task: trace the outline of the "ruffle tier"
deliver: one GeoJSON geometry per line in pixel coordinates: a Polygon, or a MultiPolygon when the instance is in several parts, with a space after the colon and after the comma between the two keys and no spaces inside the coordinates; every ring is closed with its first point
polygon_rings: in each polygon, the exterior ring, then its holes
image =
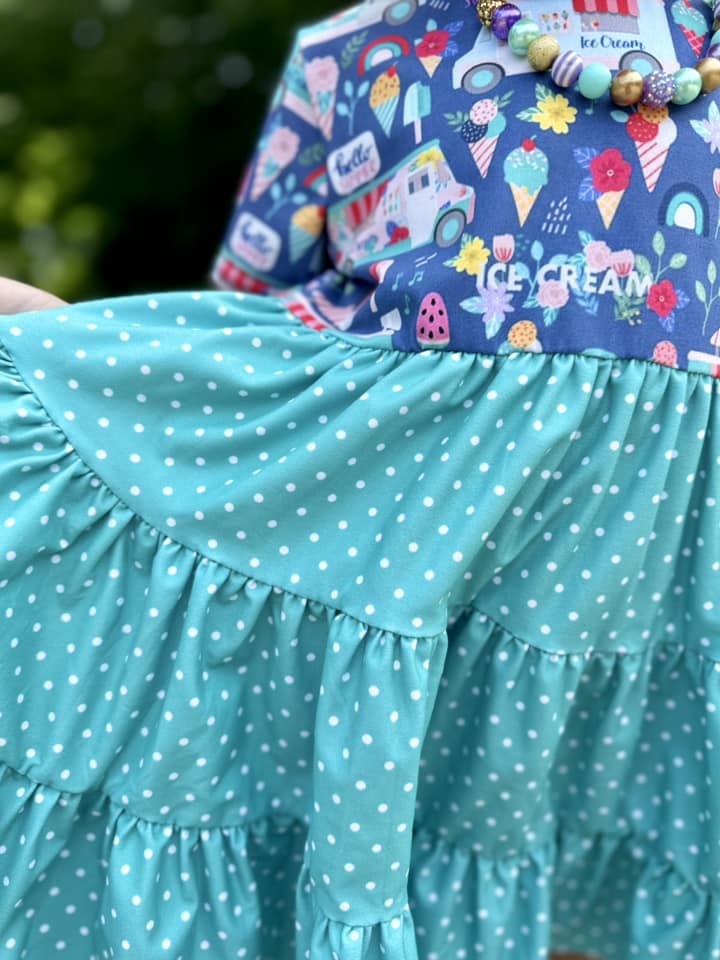
{"type": "Polygon", "coordinates": [[[718,386],[708,377],[599,356],[406,355],[315,333],[255,298],[178,296],[83,305],[63,313],[0,319],[0,595],[2,684],[0,688],[0,954],[42,960],[58,952],[82,960],[119,956],[269,960],[432,960],[543,956],[568,948],[618,960],[672,956],[698,960],[720,955],[715,903],[720,874],[716,802],[720,640],[715,603],[720,572],[716,492],[718,386]],[[178,358],[190,354],[196,383],[189,385],[178,358]]]}
{"type": "Polygon", "coordinates": [[[237,827],[182,828],[140,819],[101,794],[77,795],[40,785],[2,765],[0,769],[2,946],[4,956],[37,958],[57,955],[89,960],[117,956],[273,960],[293,957],[324,960],[411,960],[480,955],[492,958],[547,957],[550,942],[556,951],[575,951],[608,958],[686,956],[700,959],[718,956],[720,933],[716,894],[693,883],[640,834],[591,834],[560,826],[547,841],[495,861],[419,827],[414,836],[409,878],[409,906],[399,914],[374,924],[354,925],[327,917],[317,898],[311,872],[302,856],[308,833],[305,824],[275,815],[237,827]]]}

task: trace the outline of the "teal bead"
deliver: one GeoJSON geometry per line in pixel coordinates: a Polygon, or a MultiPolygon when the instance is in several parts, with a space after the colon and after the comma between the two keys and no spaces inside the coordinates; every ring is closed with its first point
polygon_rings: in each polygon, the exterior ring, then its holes
{"type": "Polygon", "coordinates": [[[702,77],[694,68],[681,68],[673,75],[675,81],[676,93],[672,98],[672,102],[677,105],[685,105],[694,101],[700,94],[702,90],[702,77]]]}
{"type": "Polygon", "coordinates": [[[710,46],[712,46],[720,43],[720,30],[716,30],[713,34],[710,41],[710,46]]]}
{"type": "Polygon", "coordinates": [[[534,40],[541,36],[541,30],[538,24],[533,20],[529,18],[522,18],[514,24],[509,33],[508,40],[509,45],[514,54],[521,56],[526,56],[530,45],[534,40]]]}
{"type": "Polygon", "coordinates": [[[609,91],[612,81],[612,74],[610,70],[606,65],[599,63],[591,63],[584,67],[580,75],[578,82],[578,88],[581,94],[591,100],[597,100],[609,91]]]}

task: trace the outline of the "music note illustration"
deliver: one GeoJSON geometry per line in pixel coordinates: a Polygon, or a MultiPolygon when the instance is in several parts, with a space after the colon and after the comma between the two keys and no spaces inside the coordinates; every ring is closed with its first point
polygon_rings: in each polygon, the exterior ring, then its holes
{"type": "Polygon", "coordinates": [[[400,280],[403,275],[403,271],[400,271],[394,281],[392,288],[393,292],[398,290],[400,280]]]}
{"type": "Polygon", "coordinates": [[[418,283],[422,282],[424,275],[424,269],[416,269],[412,279],[410,280],[408,285],[412,286],[418,283]]]}

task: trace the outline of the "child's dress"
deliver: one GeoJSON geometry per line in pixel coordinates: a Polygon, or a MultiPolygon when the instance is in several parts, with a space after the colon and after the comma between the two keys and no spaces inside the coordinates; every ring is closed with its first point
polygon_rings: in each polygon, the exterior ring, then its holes
{"type": "MultiPolygon", "coordinates": [[[[249,290],[116,299],[0,319],[0,958],[226,960],[526,960],[572,949],[611,960],[720,958],[720,414],[717,376],[720,369],[720,93],[668,112],[595,106],[495,49],[464,0],[376,0],[300,33],[215,269],[218,284],[249,290]]],[[[645,43],[644,61],[692,65],[708,40],[712,13],[701,1],[555,5],[528,0],[527,9],[570,49],[617,50],[601,38],[645,43]]]]}

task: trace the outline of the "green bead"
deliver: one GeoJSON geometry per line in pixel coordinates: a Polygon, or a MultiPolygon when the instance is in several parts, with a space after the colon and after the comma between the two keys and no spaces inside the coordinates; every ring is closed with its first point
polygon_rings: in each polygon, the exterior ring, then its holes
{"type": "Polygon", "coordinates": [[[509,45],[514,54],[521,56],[526,56],[530,45],[533,41],[541,36],[541,30],[538,24],[533,20],[529,18],[522,18],[514,24],[509,33],[508,40],[509,45]]]}
{"type": "Polygon", "coordinates": [[[610,88],[612,81],[612,74],[609,68],[605,65],[601,63],[591,63],[584,67],[580,75],[578,82],[578,89],[582,95],[591,100],[596,100],[603,96],[610,88]]]}
{"type": "Polygon", "coordinates": [[[671,101],[677,105],[685,105],[691,103],[699,96],[702,90],[702,77],[694,68],[681,68],[673,75],[675,82],[676,92],[671,101]]]}

